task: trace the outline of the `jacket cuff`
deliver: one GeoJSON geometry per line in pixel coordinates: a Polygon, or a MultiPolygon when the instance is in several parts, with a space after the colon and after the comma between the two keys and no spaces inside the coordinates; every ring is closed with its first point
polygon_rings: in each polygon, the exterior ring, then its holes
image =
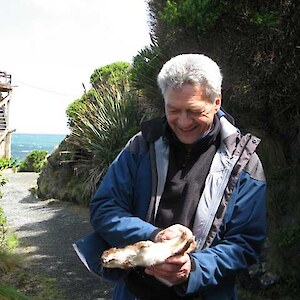
{"type": "Polygon", "coordinates": [[[196,264],[194,258],[190,256],[191,266],[191,270],[187,281],[186,281],[181,284],[174,286],[173,287],[174,291],[181,297],[187,296],[187,294],[192,294],[195,292],[193,291],[191,292],[189,288],[190,282],[189,284],[191,276],[193,276],[194,277],[192,273],[196,270],[196,264]]]}
{"type": "Polygon", "coordinates": [[[162,232],[162,229],[158,228],[154,230],[150,235],[149,239],[154,242],[155,242],[155,239],[157,235],[161,230],[162,232]]]}

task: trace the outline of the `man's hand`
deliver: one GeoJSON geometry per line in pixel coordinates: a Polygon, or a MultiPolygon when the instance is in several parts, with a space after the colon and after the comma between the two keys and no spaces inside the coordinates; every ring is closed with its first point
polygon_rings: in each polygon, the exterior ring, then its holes
{"type": "Polygon", "coordinates": [[[176,255],[169,258],[165,261],[165,263],[154,266],[148,267],[144,271],[149,275],[156,276],[164,279],[168,281],[174,285],[176,285],[180,284],[184,282],[188,279],[191,269],[191,263],[190,258],[188,254],[185,254],[181,255],[176,255]]]}
{"type": "MultiPolygon", "coordinates": [[[[162,264],[157,265],[145,268],[145,272],[149,275],[156,276],[165,279],[174,285],[182,283],[188,279],[189,274],[191,270],[191,263],[189,255],[185,254],[179,254],[181,255],[176,255],[169,258],[162,264]]],[[[169,240],[182,235],[184,231],[187,235],[187,239],[192,238],[193,234],[190,229],[180,224],[175,224],[161,231],[157,234],[155,238],[155,242],[160,242],[165,240],[169,240]]]]}
{"type": "Polygon", "coordinates": [[[159,232],[155,237],[154,241],[156,242],[160,242],[164,240],[169,240],[182,235],[183,232],[187,233],[186,238],[189,239],[193,237],[193,235],[192,231],[188,228],[180,224],[175,224],[159,232]]]}

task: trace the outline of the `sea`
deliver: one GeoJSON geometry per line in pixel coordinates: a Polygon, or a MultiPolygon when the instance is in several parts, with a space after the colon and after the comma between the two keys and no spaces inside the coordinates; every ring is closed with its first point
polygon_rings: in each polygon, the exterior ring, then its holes
{"type": "Polygon", "coordinates": [[[20,161],[24,160],[28,154],[29,154],[34,150],[38,150],[40,151],[45,150],[50,154],[56,149],[66,136],[67,135],[61,134],[38,134],[16,133],[12,133],[11,152],[11,158],[20,161]]]}

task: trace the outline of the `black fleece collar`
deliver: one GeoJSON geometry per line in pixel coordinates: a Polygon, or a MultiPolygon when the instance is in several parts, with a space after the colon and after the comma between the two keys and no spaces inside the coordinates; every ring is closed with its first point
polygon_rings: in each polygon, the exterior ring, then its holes
{"type": "Polygon", "coordinates": [[[163,134],[172,146],[176,147],[179,149],[186,151],[188,150],[191,153],[201,150],[201,148],[204,148],[209,145],[215,141],[219,133],[220,129],[220,123],[219,119],[216,115],[214,118],[213,125],[212,129],[205,136],[200,138],[192,144],[190,145],[183,144],[177,137],[172,130],[167,122],[164,125],[164,130],[163,134]]]}

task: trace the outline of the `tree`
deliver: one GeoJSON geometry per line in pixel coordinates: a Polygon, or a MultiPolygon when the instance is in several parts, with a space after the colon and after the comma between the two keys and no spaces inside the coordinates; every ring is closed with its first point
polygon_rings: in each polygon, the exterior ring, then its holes
{"type": "Polygon", "coordinates": [[[129,76],[130,70],[130,64],[126,62],[114,62],[116,63],[109,64],[99,68],[95,69],[93,73],[90,78],[90,82],[93,88],[97,89],[105,84],[106,85],[116,85],[121,84],[122,86],[122,81],[127,81],[129,76]]]}

